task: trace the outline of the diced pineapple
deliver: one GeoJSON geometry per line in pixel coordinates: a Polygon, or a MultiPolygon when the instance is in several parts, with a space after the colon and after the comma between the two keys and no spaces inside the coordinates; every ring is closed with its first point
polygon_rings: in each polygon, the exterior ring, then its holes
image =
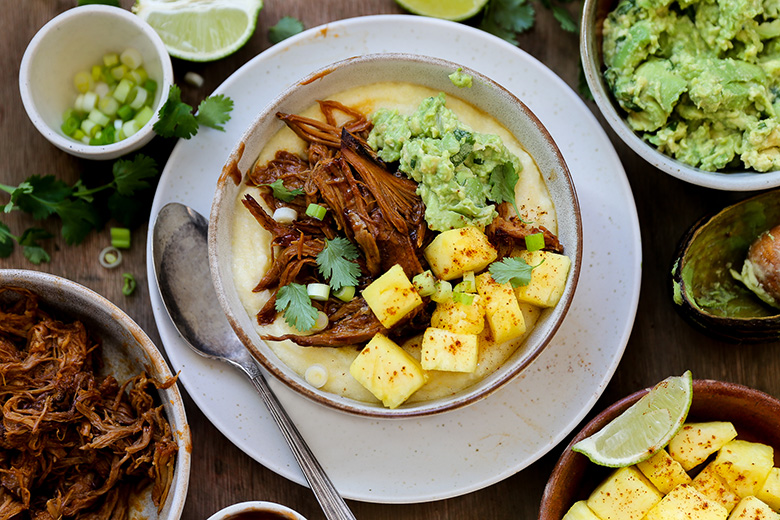
{"type": "Polygon", "coordinates": [[[651,509],[647,513],[643,520],[726,520],[729,512],[721,505],[702,494],[690,485],[683,484],[676,487],[651,509]]]}
{"type": "Polygon", "coordinates": [[[533,251],[524,250],[518,256],[531,266],[535,266],[531,275],[531,280],[526,286],[518,286],[515,290],[518,300],[542,307],[554,307],[560,299],[564,290],[572,261],[567,256],[543,250],[533,251]]]}
{"type": "Polygon", "coordinates": [[[672,489],[681,484],[687,484],[691,482],[691,478],[677,461],[673,460],[665,450],[661,449],[648,459],[637,464],[637,467],[661,493],[665,494],[669,493],[672,489]]]}
{"type": "Polygon", "coordinates": [[[746,496],[738,504],[731,513],[728,520],[780,520],[780,514],[772,510],[768,504],[753,496],[746,496]]]}
{"type": "Polygon", "coordinates": [[[671,457],[679,462],[687,472],[706,460],[710,455],[716,452],[724,445],[737,436],[736,428],[729,422],[686,423],[682,428],[671,440],[668,445],[668,451],[671,457]]]}
{"type": "Polygon", "coordinates": [[[421,365],[424,370],[438,370],[456,372],[474,372],[477,366],[478,354],[478,336],[474,334],[460,334],[438,328],[429,327],[424,331],[421,348],[421,365]]]}
{"type": "Polygon", "coordinates": [[[755,496],[763,501],[776,511],[780,512],[780,468],[773,467],[768,476],[755,496]]]}
{"type": "Polygon", "coordinates": [[[730,488],[715,471],[714,464],[710,462],[693,480],[691,485],[706,496],[722,505],[727,511],[731,511],[736,505],[740,499],[730,488]]]}
{"type": "Polygon", "coordinates": [[[501,343],[522,336],[526,330],[525,320],[514,292],[510,283],[500,284],[493,279],[488,271],[477,276],[476,281],[478,294],[484,302],[487,320],[496,343],[501,343]]]}
{"type": "Polygon", "coordinates": [[[713,463],[716,471],[736,494],[741,498],[751,495],[755,495],[760,489],[773,467],[773,450],[771,446],[742,440],[732,440],[721,448],[713,463]]]}
{"type": "Polygon", "coordinates": [[[422,300],[400,265],[396,264],[385,273],[375,280],[362,291],[362,295],[371,309],[378,319],[385,327],[390,328],[412,310],[422,304],[422,300]]]}
{"type": "Polygon", "coordinates": [[[474,299],[471,304],[467,304],[454,301],[451,299],[438,303],[431,317],[431,326],[457,333],[466,334],[479,334],[484,329],[485,321],[485,307],[482,298],[478,295],[474,295],[474,299]]]}
{"type": "Polygon", "coordinates": [[[635,466],[629,466],[618,469],[596,488],[587,500],[588,507],[602,520],[639,520],[662,499],[663,495],[649,482],[635,466]]]}
{"type": "Polygon", "coordinates": [[[403,349],[387,337],[381,334],[377,334],[366,345],[350,366],[350,374],[388,408],[397,408],[427,381],[427,375],[422,368],[419,362],[403,349]]]}
{"type": "Polygon", "coordinates": [[[446,231],[439,234],[424,251],[424,255],[435,275],[440,279],[449,280],[462,277],[464,273],[471,271],[480,272],[497,258],[498,253],[481,230],[475,227],[465,227],[446,231]]]}
{"type": "Polygon", "coordinates": [[[562,520],[600,520],[598,516],[588,507],[586,501],[582,500],[574,503],[572,506],[563,517],[562,520]]]}

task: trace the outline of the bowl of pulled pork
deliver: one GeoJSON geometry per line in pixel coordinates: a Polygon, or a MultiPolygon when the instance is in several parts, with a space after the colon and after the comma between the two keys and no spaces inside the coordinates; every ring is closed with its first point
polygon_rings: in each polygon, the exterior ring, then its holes
{"type": "Polygon", "coordinates": [[[103,518],[136,520],[177,519],[181,516],[189,482],[191,441],[183,403],[174,377],[159,351],[138,325],[107,299],[72,281],[42,272],[22,270],[0,270],[0,369],[2,385],[3,434],[0,449],[3,470],[0,482],[0,515],[4,518],[103,518]]]}
{"type": "Polygon", "coordinates": [[[209,253],[212,275],[222,308],[244,344],[271,374],[304,396],[341,411],[378,418],[424,416],[455,409],[479,401],[520,374],[552,340],[571,303],[580,270],[582,242],[580,212],[573,182],[561,153],[544,126],[516,96],[478,72],[445,60],[410,54],[372,54],[346,60],[325,67],[298,82],[263,109],[232,152],[223,169],[212,205],[209,228],[209,253]]]}

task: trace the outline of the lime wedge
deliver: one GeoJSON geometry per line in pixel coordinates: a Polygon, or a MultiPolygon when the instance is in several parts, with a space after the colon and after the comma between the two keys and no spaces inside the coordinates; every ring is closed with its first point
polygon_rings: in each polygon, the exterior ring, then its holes
{"type": "Polygon", "coordinates": [[[231,54],[243,46],[255,31],[258,14],[263,5],[262,0],[137,0],[132,9],[134,13],[146,21],[160,36],[171,56],[190,61],[202,62],[216,60],[231,54]]]}
{"type": "Polygon", "coordinates": [[[484,7],[488,0],[395,0],[399,5],[408,11],[415,14],[449,20],[456,21],[460,21],[465,20],[474,16],[484,7]]]}
{"type": "Polygon", "coordinates": [[[629,408],[593,435],[576,443],[571,449],[585,455],[593,462],[600,465],[612,467],[625,467],[645,460],[664,447],[683,425],[689,411],[693,395],[691,371],[686,371],[682,376],[670,377],[659,383],[629,408]]]}

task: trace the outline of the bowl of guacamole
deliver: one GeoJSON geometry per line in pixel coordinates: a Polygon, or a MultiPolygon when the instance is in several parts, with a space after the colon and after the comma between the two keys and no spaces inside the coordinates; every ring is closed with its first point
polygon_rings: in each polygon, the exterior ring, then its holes
{"type": "Polygon", "coordinates": [[[222,309],[245,345],[273,376],[303,396],[339,411],[376,418],[419,417],[457,409],[481,400],[520,374],[551,342],[572,301],[580,270],[582,251],[582,224],[575,188],[562,154],[542,124],[516,96],[475,70],[431,57],[406,54],[376,54],[349,59],[312,72],[263,109],[228,158],[216,189],[210,218],[209,248],[212,275],[222,309]]]}
{"type": "Polygon", "coordinates": [[[581,58],[586,78],[595,101],[610,126],[629,147],[660,170],[691,183],[716,189],[747,191],[780,186],[780,12],[772,2],[747,1],[711,2],[697,0],[585,0],[581,30],[581,58]]]}

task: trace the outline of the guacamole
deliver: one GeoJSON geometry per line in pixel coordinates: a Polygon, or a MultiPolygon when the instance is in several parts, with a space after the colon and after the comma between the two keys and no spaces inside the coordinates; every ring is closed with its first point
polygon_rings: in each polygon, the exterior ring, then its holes
{"type": "Polygon", "coordinates": [[[780,2],[774,0],[621,0],[616,9],[608,15],[603,27],[603,49],[606,81],[619,105],[626,111],[628,125],[661,151],[685,163],[710,171],[733,167],[751,168],[760,172],[780,169],[780,98],[780,18],[780,2]]]}
{"type": "Polygon", "coordinates": [[[474,132],[460,121],[453,111],[447,108],[444,93],[423,100],[415,112],[406,117],[394,109],[379,109],[371,115],[373,127],[368,138],[368,144],[377,151],[380,158],[387,162],[399,162],[398,169],[419,183],[417,191],[426,206],[425,218],[431,230],[441,231],[468,226],[485,227],[498,215],[493,202],[500,202],[494,194],[495,183],[500,183],[505,176],[510,178],[522,171],[522,163],[514,154],[510,153],[497,135],[474,132]]]}

